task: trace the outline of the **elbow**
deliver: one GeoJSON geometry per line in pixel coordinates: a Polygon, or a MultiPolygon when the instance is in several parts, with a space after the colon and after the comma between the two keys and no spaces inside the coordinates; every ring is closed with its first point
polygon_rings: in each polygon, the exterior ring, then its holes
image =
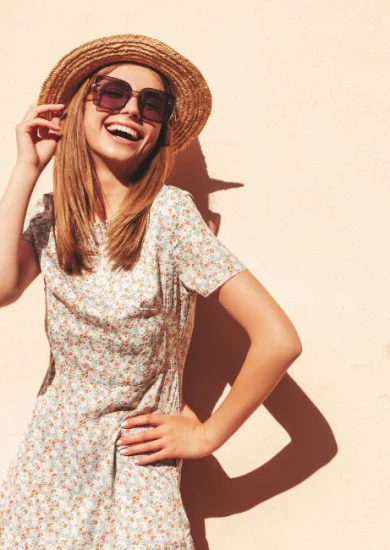
{"type": "Polygon", "coordinates": [[[283,362],[290,364],[292,363],[302,354],[303,348],[301,340],[294,327],[291,327],[286,330],[268,330],[257,333],[255,340],[255,346],[261,349],[266,345],[269,350],[270,355],[277,356],[283,359],[283,362]]]}
{"type": "Polygon", "coordinates": [[[292,363],[296,359],[302,354],[303,348],[301,340],[294,325],[293,325],[290,320],[289,324],[279,325],[277,330],[275,330],[274,335],[276,345],[280,352],[286,356],[292,363]]]}
{"type": "Polygon", "coordinates": [[[18,290],[14,290],[13,292],[4,293],[0,293],[0,309],[12,304],[18,300],[22,293],[18,290]]]}
{"type": "Polygon", "coordinates": [[[302,353],[303,349],[302,343],[294,327],[292,330],[287,332],[283,338],[279,340],[279,345],[283,352],[287,355],[291,362],[296,360],[302,353]]]}
{"type": "Polygon", "coordinates": [[[302,353],[303,349],[302,344],[299,338],[286,337],[286,338],[280,340],[274,341],[274,348],[278,356],[282,357],[290,364],[296,360],[302,353]]]}
{"type": "Polygon", "coordinates": [[[295,359],[301,355],[303,350],[303,348],[301,340],[294,328],[293,334],[290,333],[290,334],[286,339],[290,353],[294,358],[295,359]]]}
{"type": "Polygon", "coordinates": [[[298,339],[291,348],[291,352],[293,356],[293,360],[297,359],[302,353],[303,349],[303,347],[300,339],[298,337],[298,339]]]}

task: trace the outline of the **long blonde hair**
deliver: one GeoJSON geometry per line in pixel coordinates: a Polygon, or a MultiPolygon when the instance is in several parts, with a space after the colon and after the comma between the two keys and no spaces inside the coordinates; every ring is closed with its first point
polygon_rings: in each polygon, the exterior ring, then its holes
{"type": "MultiPolygon", "coordinates": [[[[84,99],[94,74],[107,74],[120,63],[116,63],[101,68],[85,80],[74,95],[67,108],[61,127],[61,136],[57,145],[54,164],[53,185],[57,256],[60,268],[68,274],[77,275],[92,271],[92,261],[95,253],[90,241],[94,239],[90,224],[95,212],[102,218],[106,214],[101,186],[97,178],[92,157],[86,140],[83,123],[85,104],[84,99]]],[[[119,212],[107,227],[107,254],[114,264],[114,269],[130,270],[139,257],[148,221],[149,211],[155,197],[165,183],[174,166],[174,154],[171,147],[163,145],[167,126],[163,125],[155,147],[152,152],[133,175],[119,212]]],[[[171,85],[164,75],[159,74],[162,78],[165,90],[172,93],[171,85]]]]}

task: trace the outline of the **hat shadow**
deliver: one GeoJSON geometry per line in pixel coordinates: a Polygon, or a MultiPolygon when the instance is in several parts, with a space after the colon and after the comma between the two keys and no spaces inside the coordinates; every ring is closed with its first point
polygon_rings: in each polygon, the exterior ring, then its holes
{"type": "MultiPolygon", "coordinates": [[[[194,460],[183,460],[181,491],[184,505],[190,521],[192,533],[197,550],[208,550],[209,546],[206,536],[205,522],[207,518],[225,517],[249,510],[273,497],[298,485],[332,460],[337,453],[337,444],[329,424],[315,405],[287,372],[263,404],[266,409],[289,435],[291,441],[273,457],[250,472],[231,478],[214,455],[194,460]]],[[[194,329],[185,367],[183,384],[184,400],[203,423],[210,417],[227,384],[231,386],[236,378],[245,359],[250,343],[246,333],[219,304],[217,291],[207,298],[198,295],[194,329]]],[[[178,155],[174,172],[168,183],[187,189],[194,195],[198,207],[205,220],[217,235],[221,222],[221,216],[210,211],[208,204],[208,195],[214,191],[242,187],[243,183],[227,182],[213,179],[208,176],[206,162],[197,139],[190,147],[178,155]]],[[[242,449],[238,448],[234,451],[239,455],[242,449]]],[[[246,546],[243,533],[242,548],[246,546]]]]}

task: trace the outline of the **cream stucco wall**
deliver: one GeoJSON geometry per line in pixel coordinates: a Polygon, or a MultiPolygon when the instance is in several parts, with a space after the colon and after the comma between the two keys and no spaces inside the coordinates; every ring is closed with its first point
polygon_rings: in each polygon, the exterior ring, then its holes
{"type": "MultiPolygon", "coordinates": [[[[330,550],[389,550],[389,438],[390,288],[388,279],[390,219],[389,122],[390,75],[389,3],[379,0],[240,2],[203,1],[95,2],[29,2],[20,0],[1,7],[1,74],[0,99],[1,193],[6,187],[16,156],[15,126],[36,97],[43,79],[61,56],[81,42],[105,35],[127,32],[145,34],[164,40],[199,65],[209,83],[214,97],[213,113],[198,142],[179,160],[177,185],[198,191],[199,207],[206,216],[208,196],[210,209],[222,215],[219,237],[239,256],[285,309],[298,329],[305,350],[264,404],[222,448],[206,459],[184,462],[182,490],[198,550],[330,550]]],[[[40,276],[16,303],[0,310],[0,474],[2,478],[17,447],[47,366],[48,348],[43,324],[44,314],[43,282],[40,276]]],[[[247,341],[212,300],[199,299],[198,316],[186,371],[185,398],[204,420],[226,394],[244,358],[247,341]]],[[[40,179],[31,199],[51,188],[51,163],[40,179]]]]}

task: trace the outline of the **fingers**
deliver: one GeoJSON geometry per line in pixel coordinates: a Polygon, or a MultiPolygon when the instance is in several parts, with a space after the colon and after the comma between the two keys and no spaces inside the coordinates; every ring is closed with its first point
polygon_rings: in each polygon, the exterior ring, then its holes
{"type": "Polygon", "coordinates": [[[155,429],[146,430],[142,432],[138,432],[137,434],[127,435],[122,435],[116,442],[117,446],[127,445],[131,445],[137,443],[149,441],[158,438],[162,437],[163,433],[158,429],[154,428],[155,429]]]}
{"type": "Polygon", "coordinates": [[[161,444],[158,442],[154,442],[148,444],[128,446],[124,446],[119,448],[119,453],[123,455],[143,454],[146,453],[154,451],[160,451],[161,449],[161,444]]]}
{"type": "Polygon", "coordinates": [[[166,421],[165,418],[166,415],[161,415],[150,413],[139,415],[130,417],[124,420],[121,424],[122,427],[127,428],[144,425],[145,424],[152,424],[157,425],[162,424],[166,421]]]}
{"type": "Polygon", "coordinates": [[[22,132],[26,132],[31,133],[34,129],[34,131],[39,131],[40,138],[47,134],[50,129],[56,132],[60,131],[60,126],[54,122],[41,118],[35,118],[30,120],[24,120],[16,126],[17,133],[22,132]]]}
{"type": "Polygon", "coordinates": [[[42,138],[47,137],[50,129],[55,133],[60,130],[60,116],[66,104],[44,104],[39,106],[35,103],[32,103],[26,113],[21,122],[16,127],[17,134],[25,132],[32,134],[37,138],[42,138]],[[51,120],[47,120],[47,118],[41,117],[45,113],[50,113],[55,116],[51,120]]]}
{"type": "Polygon", "coordinates": [[[24,125],[23,123],[23,127],[27,128],[31,128],[37,126],[42,126],[56,130],[60,129],[59,125],[51,121],[45,120],[47,119],[35,118],[37,119],[28,120],[24,125]]]}
{"type": "Polygon", "coordinates": [[[38,106],[36,103],[32,103],[28,109],[22,120],[22,121],[27,120],[34,118],[38,115],[49,112],[52,113],[59,113],[64,109],[65,105],[60,103],[58,104],[43,104],[38,106]]]}

